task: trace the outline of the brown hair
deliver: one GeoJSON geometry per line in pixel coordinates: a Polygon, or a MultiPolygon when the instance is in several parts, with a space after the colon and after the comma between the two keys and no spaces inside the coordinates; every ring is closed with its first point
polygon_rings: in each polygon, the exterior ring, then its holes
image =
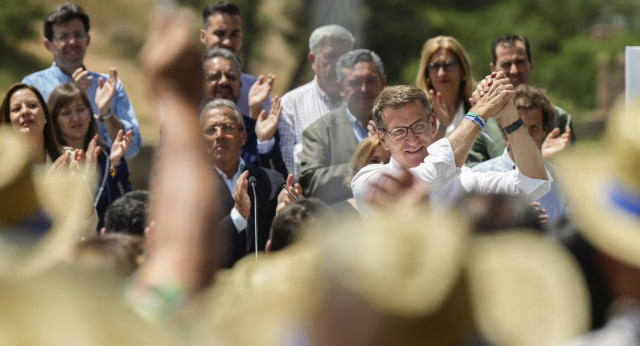
{"type": "Polygon", "coordinates": [[[79,97],[81,101],[87,108],[90,114],[89,127],[83,141],[83,148],[78,148],[81,149],[86,150],[93,136],[98,133],[97,130],[97,124],[92,114],[92,107],[87,94],[81,87],[76,84],[71,82],[59,84],[51,93],[48,101],[48,105],[53,123],[53,127],[60,143],[64,145],[68,144],[64,139],[60,131],[58,123],[58,117],[64,107],[66,107],[79,97]]]}
{"type": "Polygon", "coordinates": [[[10,112],[10,100],[13,94],[18,91],[24,89],[29,89],[34,93],[38,100],[44,113],[46,122],[43,130],[45,150],[53,162],[60,157],[61,153],[60,146],[53,129],[52,120],[46,103],[42,95],[36,87],[22,83],[16,83],[9,88],[2,103],[0,111],[0,123],[4,125],[11,125],[10,112]]]}
{"type": "Polygon", "coordinates": [[[541,89],[528,85],[520,84],[515,90],[514,103],[517,109],[535,109],[537,108],[541,110],[543,119],[543,128],[546,134],[552,131],[555,125],[555,110],[550,101],[545,91],[541,89]]]}
{"type": "Polygon", "coordinates": [[[448,51],[454,55],[458,61],[462,69],[462,75],[464,79],[461,83],[461,87],[459,91],[459,97],[465,102],[470,98],[474,88],[474,82],[472,77],[469,57],[459,41],[452,37],[448,36],[437,36],[426,41],[422,48],[420,64],[418,74],[416,80],[416,85],[427,93],[429,89],[433,89],[433,85],[429,77],[429,72],[427,66],[432,55],[441,49],[448,51]]]}
{"type": "Polygon", "coordinates": [[[432,114],[433,112],[429,103],[428,98],[424,91],[415,86],[407,85],[398,85],[394,86],[388,86],[384,88],[375,100],[372,110],[372,116],[377,128],[382,130],[385,126],[382,112],[388,108],[396,109],[406,105],[415,101],[418,101],[423,107],[428,115],[432,114]]]}

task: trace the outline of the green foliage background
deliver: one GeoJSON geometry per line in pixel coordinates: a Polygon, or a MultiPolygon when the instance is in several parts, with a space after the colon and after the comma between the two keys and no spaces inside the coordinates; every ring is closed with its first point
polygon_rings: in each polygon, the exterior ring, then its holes
{"type": "MultiPolygon", "coordinates": [[[[279,0],[284,10],[276,17],[261,12],[268,0],[236,0],[243,14],[245,41],[242,59],[249,71],[250,64],[258,62],[269,48],[264,42],[264,28],[273,26],[281,20],[290,23],[278,32],[287,42],[296,61],[296,66],[290,66],[291,75],[280,78],[288,90],[309,80],[313,75],[306,58],[308,47],[308,36],[316,26],[331,23],[341,24],[353,32],[357,40],[356,46],[373,49],[382,57],[390,83],[415,83],[422,44],[429,38],[439,35],[453,35],[462,43],[471,58],[473,73],[476,80],[489,73],[491,39],[501,34],[518,33],[529,37],[536,68],[531,83],[547,89],[553,101],[577,116],[595,108],[598,61],[604,56],[614,60],[624,53],[624,46],[640,45],[640,23],[638,19],[640,0],[540,0],[529,2],[514,0],[497,0],[479,1],[455,0],[279,0]],[[606,28],[607,35],[593,35],[594,28],[606,28]]],[[[11,48],[18,41],[36,38],[38,25],[48,10],[53,7],[52,1],[28,0],[4,0],[0,16],[0,87],[4,88],[29,73],[43,67],[43,62],[11,48]]],[[[122,46],[122,54],[134,60],[144,37],[137,38],[124,28],[113,34],[115,46],[122,46]]],[[[197,0],[178,0],[181,4],[191,8],[199,15],[203,7],[211,1],[197,0]]],[[[136,21],[136,14],[128,13],[125,8],[118,8],[124,19],[136,21]]],[[[92,19],[99,19],[99,11],[92,10],[92,19]]]]}

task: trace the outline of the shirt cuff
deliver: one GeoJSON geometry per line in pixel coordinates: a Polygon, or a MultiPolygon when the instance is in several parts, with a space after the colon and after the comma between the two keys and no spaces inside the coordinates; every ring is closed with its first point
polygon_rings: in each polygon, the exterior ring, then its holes
{"type": "Polygon", "coordinates": [[[242,216],[234,206],[231,211],[230,216],[235,227],[239,234],[240,233],[247,227],[247,220],[244,218],[242,216]]]}
{"type": "Polygon", "coordinates": [[[257,141],[257,149],[259,154],[265,154],[271,152],[275,144],[275,138],[273,137],[265,142],[261,142],[258,138],[257,141]]]}

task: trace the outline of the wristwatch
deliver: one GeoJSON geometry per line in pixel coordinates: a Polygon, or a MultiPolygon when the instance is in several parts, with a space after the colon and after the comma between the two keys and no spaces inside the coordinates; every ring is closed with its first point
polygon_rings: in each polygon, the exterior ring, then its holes
{"type": "Polygon", "coordinates": [[[506,134],[510,134],[520,128],[524,123],[521,117],[519,119],[510,125],[508,126],[503,128],[506,134]]]}

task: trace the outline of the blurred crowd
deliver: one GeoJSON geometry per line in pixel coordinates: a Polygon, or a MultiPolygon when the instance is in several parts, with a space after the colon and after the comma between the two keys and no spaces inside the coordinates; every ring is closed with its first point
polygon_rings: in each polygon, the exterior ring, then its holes
{"type": "Polygon", "coordinates": [[[472,75],[472,63],[460,42],[451,36],[428,37],[423,46],[415,85],[388,85],[383,60],[375,51],[357,47],[358,38],[337,24],[321,25],[310,34],[308,59],[315,78],[281,96],[270,94],[278,76],[247,74],[238,56],[244,44],[241,12],[234,3],[222,0],[204,7],[199,42],[190,25],[174,8],[158,5],[140,59],[160,133],[147,190],[133,190],[126,161],[138,155],[142,141],[136,113],[114,66],[104,73],[91,71],[83,61],[91,40],[89,15],[78,4],[59,4],[43,20],[44,45],[54,58],[50,68],[30,74],[7,90],[0,109],[0,274],[0,345],[216,344],[227,345],[640,345],[640,148],[636,130],[640,120],[621,107],[613,111],[602,148],[578,151],[570,114],[551,102],[544,89],[529,83],[535,66],[527,37],[509,33],[491,40],[491,74],[476,82],[472,75]]]}

